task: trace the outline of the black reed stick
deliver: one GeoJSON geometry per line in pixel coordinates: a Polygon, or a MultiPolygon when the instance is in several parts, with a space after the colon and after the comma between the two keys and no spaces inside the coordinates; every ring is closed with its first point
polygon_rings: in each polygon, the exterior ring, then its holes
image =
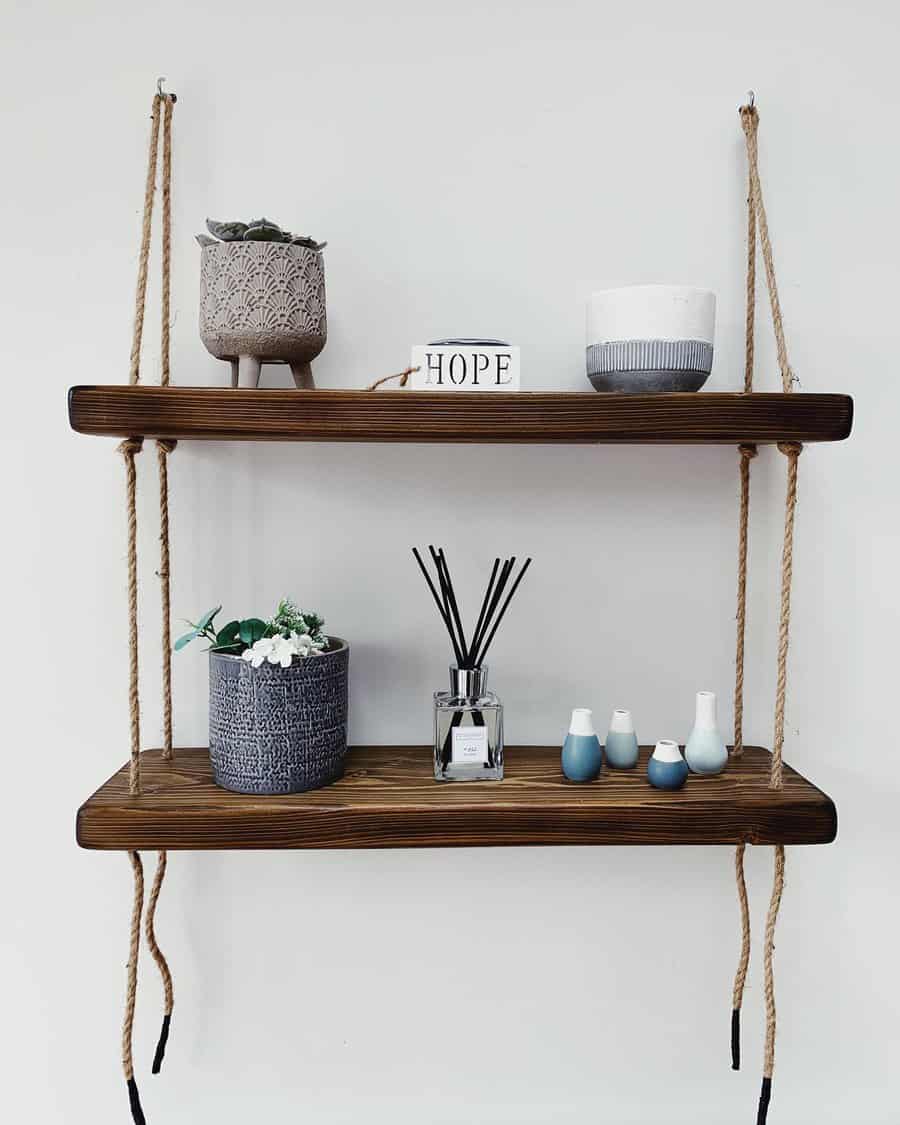
{"type": "Polygon", "coordinates": [[[449,620],[429,574],[422,560],[417,548],[413,548],[412,551],[416,559],[431,592],[440,615],[446,627],[451,640],[454,644],[454,648],[456,651],[456,646],[449,620]]]}
{"type": "Polygon", "coordinates": [[[451,643],[458,668],[469,670],[480,667],[524,575],[532,560],[529,556],[507,594],[507,586],[515,568],[516,556],[501,562],[500,558],[495,558],[489,581],[485,590],[480,609],[470,641],[467,640],[452,576],[444,549],[428,545],[437,580],[436,586],[417,548],[412,548],[412,552],[428,586],[451,643]]]}
{"type": "Polygon", "coordinates": [[[464,666],[468,667],[468,646],[466,641],[454,588],[444,550],[440,548],[438,552],[438,557],[444,573],[451,610],[458,630],[460,649],[464,666]]]}
{"type": "Polygon", "coordinates": [[[520,583],[531,563],[532,559],[529,557],[524,564],[509,593],[498,615],[491,631],[487,638],[481,651],[477,656],[477,664],[480,665],[486,657],[493,638],[520,583]]]}
{"type": "Polygon", "coordinates": [[[477,651],[477,642],[483,622],[494,583],[500,563],[499,557],[494,560],[493,567],[488,585],[482,602],[480,611],[473,634],[469,657],[474,656],[477,651]]]}
{"type": "Polygon", "coordinates": [[[504,561],[500,571],[494,591],[489,602],[488,607],[473,654],[477,667],[477,654],[480,649],[484,636],[490,625],[506,586],[511,569],[515,562],[515,557],[504,561]]]}
{"type": "Polygon", "coordinates": [[[435,566],[443,602],[445,620],[458,666],[463,664],[463,651],[458,639],[451,610],[447,576],[442,565],[440,556],[434,546],[430,545],[429,549],[435,566]]]}

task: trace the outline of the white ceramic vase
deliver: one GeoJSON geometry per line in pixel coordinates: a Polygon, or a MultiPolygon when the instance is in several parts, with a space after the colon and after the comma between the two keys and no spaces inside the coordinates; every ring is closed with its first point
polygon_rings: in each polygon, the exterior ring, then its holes
{"type": "Polygon", "coordinates": [[[727,763],[728,755],[726,744],[717,724],[717,701],[715,693],[708,691],[699,691],[696,696],[696,710],[694,726],[687,741],[685,749],[685,757],[691,771],[696,774],[713,775],[720,773],[727,763]]]}

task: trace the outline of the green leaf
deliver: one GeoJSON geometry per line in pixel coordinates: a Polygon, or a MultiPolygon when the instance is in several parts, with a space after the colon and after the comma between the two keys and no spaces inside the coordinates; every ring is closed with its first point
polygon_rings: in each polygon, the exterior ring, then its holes
{"type": "Polygon", "coordinates": [[[249,646],[253,644],[258,640],[265,636],[268,627],[266,623],[259,619],[252,618],[244,620],[239,623],[239,633],[240,639],[244,644],[249,646]]]}
{"type": "Polygon", "coordinates": [[[202,633],[210,626],[213,619],[221,610],[223,606],[219,605],[202,616],[196,627],[197,631],[202,633]]]}
{"type": "Polygon", "coordinates": [[[199,635],[199,630],[195,628],[188,633],[182,636],[175,641],[173,648],[176,652],[182,649],[199,635]]]}
{"type": "Polygon", "coordinates": [[[243,647],[240,643],[228,644],[218,644],[218,643],[211,646],[209,651],[238,655],[242,652],[243,647]]]}
{"type": "Polygon", "coordinates": [[[216,635],[216,643],[214,647],[217,649],[221,646],[232,646],[237,642],[240,630],[240,621],[234,620],[225,625],[216,635]]]}

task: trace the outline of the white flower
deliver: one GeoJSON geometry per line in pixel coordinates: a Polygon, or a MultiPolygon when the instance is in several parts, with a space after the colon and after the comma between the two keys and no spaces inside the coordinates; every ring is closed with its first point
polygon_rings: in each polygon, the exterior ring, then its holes
{"type": "Polygon", "coordinates": [[[256,641],[253,646],[245,650],[242,655],[243,659],[251,663],[254,668],[260,667],[265,660],[270,657],[272,652],[275,638],[263,638],[256,641]]]}
{"type": "Polygon", "coordinates": [[[266,661],[274,665],[278,664],[283,668],[289,668],[294,656],[304,657],[318,654],[324,647],[325,641],[315,640],[308,634],[300,634],[293,632],[288,638],[280,634],[258,640],[242,653],[243,659],[251,663],[252,667],[258,668],[266,661]]]}
{"type": "Polygon", "coordinates": [[[277,633],[271,640],[272,647],[266,658],[270,664],[279,664],[283,668],[289,668],[297,649],[290,639],[286,638],[277,633]]]}

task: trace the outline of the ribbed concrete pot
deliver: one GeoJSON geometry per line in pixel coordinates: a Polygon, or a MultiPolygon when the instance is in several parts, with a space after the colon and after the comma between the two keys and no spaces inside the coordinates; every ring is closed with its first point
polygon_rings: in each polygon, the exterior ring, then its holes
{"type": "Polygon", "coordinates": [[[314,386],[310,363],[324,348],[326,340],[326,308],[323,258],[320,252],[301,245],[260,241],[232,241],[204,245],[202,251],[200,305],[200,336],[210,354],[231,363],[233,387],[257,387],[261,362],[289,362],[296,386],[307,390],[314,386]]]}
{"type": "Polygon", "coordinates": [[[343,775],[347,743],[349,645],[339,638],[331,638],[328,652],[294,660],[288,669],[266,663],[255,669],[243,657],[210,652],[209,751],[215,783],[227,789],[246,794],[281,794],[299,792],[328,785],[343,775]]]}

